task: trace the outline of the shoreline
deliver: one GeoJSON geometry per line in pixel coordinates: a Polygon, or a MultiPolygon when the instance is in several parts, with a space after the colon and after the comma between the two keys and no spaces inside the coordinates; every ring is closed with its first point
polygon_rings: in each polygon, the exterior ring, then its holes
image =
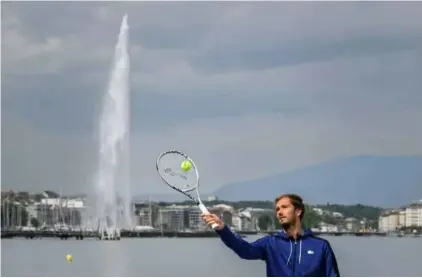
{"type": "MultiPolygon", "coordinates": [[[[53,238],[67,239],[74,238],[78,240],[82,240],[85,238],[100,238],[98,231],[91,232],[83,231],[2,231],[1,235],[1,239],[25,238],[30,239],[53,238]]],[[[215,231],[197,231],[193,232],[173,231],[132,231],[122,230],[118,238],[194,238],[207,238],[220,237],[215,231]]],[[[420,237],[420,235],[408,235],[398,236],[385,233],[373,232],[313,232],[317,236],[343,236],[366,237],[420,237]]],[[[277,233],[279,231],[267,231],[263,232],[251,231],[238,231],[237,234],[243,238],[249,235],[265,235],[277,233]]]]}

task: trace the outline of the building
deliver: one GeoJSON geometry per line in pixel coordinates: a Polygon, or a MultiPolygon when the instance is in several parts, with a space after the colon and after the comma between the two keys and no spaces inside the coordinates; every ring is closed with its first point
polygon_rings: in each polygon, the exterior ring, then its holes
{"type": "Polygon", "coordinates": [[[406,227],[406,210],[407,209],[403,208],[399,210],[399,228],[401,228],[406,227]]]}
{"type": "Polygon", "coordinates": [[[385,215],[383,214],[381,214],[378,219],[378,228],[379,232],[386,232],[388,226],[387,223],[387,219],[385,215]]]}
{"type": "Polygon", "coordinates": [[[161,228],[164,230],[181,231],[185,229],[185,216],[185,211],[186,207],[184,206],[179,206],[173,205],[168,207],[160,208],[159,210],[159,214],[157,222],[157,227],[155,228],[161,228]]]}
{"type": "Polygon", "coordinates": [[[414,203],[413,203],[406,207],[405,212],[405,226],[408,227],[422,227],[422,200],[419,201],[414,203]]]}
{"type": "Polygon", "coordinates": [[[254,223],[252,216],[250,211],[241,211],[239,214],[240,220],[241,218],[240,225],[240,230],[243,231],[250,231],[255,230],[256,223],[254,223]]]}
{"type": "Polygon", "coordinates": [[[332,212],[333,217],[338,218],[344,218],[343,214],[338,212],[332,212]]]}
{"type": "Polygon", "coordinates": [[[356,232],[360,230],[360,225],[358,220],[354,218],[346,218],[345,221],[345,226],[346,230],[352,232],[356,232]]]}
{"type": "Polygon", "coordinates": [[[196,206],[195,206],[188,209],[188,225],[189,229],[196,231],[206,230],[208,227],[204,221],[200,218],[201,213],[200,209],[196,206]]]}
{"type": "Polygon", "coordinates": [[[151,207],[143,207],[137,210],[138,217],[137,222],[136,224],[139,226],[153,226],[152,211],[151,207]]]}
{"type": "Polygon", "coordinates": [[[232,218],[232,226],[230,226],[234,229],[232,230],[239,231],[240,231],[242,227],[242,223],[241,225],[242,220],[240,216],[236,215],[235,214],[232,218]]]}
{"type": "Polygon", "coordinates": [[[322,222],[319,224],[320,228],[319,230],[322,232],[337,232],[339,231],[338,226],[322,222]]]}
{"type": "MultiPolygon", "coordinates": [[[[73,199],[49,198],[45,198],[40,200],[40,202],[35,202],[30,204],[26,207],[29,217],[29,221],[30,223],[34,217],[36,219],[40,226],[52,226],[60,224],[63,224],[71,226],[80,226],[82,223],[82,215],[86,208],[83,200],[79,198],[73,199]]],[[[45,193],[44,196],[50,196],[45,193]]]]}
{"type": "Polygon", "coordinates": [[[323,210],[320,208],[313,207],[312,209],[316,214],[321,216],[322,214],[323,216],[323,210]]]}
{"type": "Polygon", "coordinates": [[[387,211],[380,215],[379,219],[378,220],[378,228],[380,232],[393,232],[399,229],[400,227],[400,217],[403,217],[403,212],[402,215],[400,210],[393,210],[391,211],[387,211]]]}
{"type": "Polygon", "coordinates": [[[21,227],[26,225],[28,221],[28,214],[26,208],[19,203],[20,202],[6,200],[2,200],[1,205],[1,227],[4,228],[12,228],[21,227]]]}
{"type": "Polygon", "coordinates": [[[209,209],[210,212],[215,214],[223,220],[228,226],[232,226],[233,224],[233,216],[237,214],[236,213],[235,209],[231,206],[224,204],[217,204],[210,208],[209,209]]]}
{"type": "Polygon", "coordinates": [[[402,228],[422,227],[422,200],[412,203],[409,205],[395,210],[387,211],[380,215],[378,221],[379,231],[384,232],[392,232],[402,228]]]}

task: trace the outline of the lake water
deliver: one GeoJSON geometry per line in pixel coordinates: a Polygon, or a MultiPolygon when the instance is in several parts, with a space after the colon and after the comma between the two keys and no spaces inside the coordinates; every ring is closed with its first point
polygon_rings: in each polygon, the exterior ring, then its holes
{"type": "MultiPolygon", "coordinates": [[[[175,276],[179,277],[204,276],[247,276],[252,277],[265,276],[265,264],[261,261],[248,261],[240,259],[217,238],[191,239],[169,238],[142,238],[140,239],[123,239],[119,241],[98,241],[94,239],[77,240],[41,239],[36,240],[16,239],[9,239],[1,240],[1,276],[8,276],[146,276],[175,276]],[[73,263],[67,263],[64,256],[68,253],[73,254],[73,263]]],[[[342,276],[422,276],[422,238],[354,237],[344,236],[340,237],[326,237],[330,242],[336,254],[342,276]]],[[[250,241],[259,238],[255,236],[246,238],[250,241]]]]}

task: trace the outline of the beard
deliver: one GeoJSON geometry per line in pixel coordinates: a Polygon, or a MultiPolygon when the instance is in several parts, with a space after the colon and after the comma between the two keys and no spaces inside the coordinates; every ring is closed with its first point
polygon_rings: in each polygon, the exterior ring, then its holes
{"type": "Polygon", "coordinates": [[[283,229],[284,230],[288,230],[291,226],[292,228],[292,223],[290,222],[286,223],[282,223],[281,226],[283,229]]]}
{"type": "Polygon", "coordinates": [[[293,220],[282,223],[281,222],[281,227],[285,230],[291,229],[290,228],[295,226],[296,222],[294,219],[293,220]]]}

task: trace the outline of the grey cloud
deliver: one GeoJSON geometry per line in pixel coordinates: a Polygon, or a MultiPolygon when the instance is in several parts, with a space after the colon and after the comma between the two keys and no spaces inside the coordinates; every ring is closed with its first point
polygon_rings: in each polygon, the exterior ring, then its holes
{"type": "Polygon", "coordinates": [[[96,128],[102,95],[105,91],[120,21],[125,11],[129,13],[131,54],[132,132],[132,186],[134,192],[169,192],[161,184],[153,168],[156,155],[169,148],[181,148],[193,156],[200,166],[206,192],[210,192],[223,183],[266,176],[331,159],[358,154],[421,154],[422,129],[420,125],[422,100],[420,90],[422,19],[419,3],[296,3],[292,2],[252,3],[176,3],[152,2],[111,3],[17,2],[2,4],[2,179],[2,186],[38,190],[46,188],[63,188],[65,192],[91,191],[97,156],[96,128]]]}
{"type": "MultiPolygon", "coordinates": [[[[345,39],[341,41],[325,41],[325,39],[317,40],[305,38],[295,42],[289,42],[282,45],[276,45],[270,46],[266,49],[241,49],[221,47],[212,48],[211,50],[192,55],[189,59],[190,63],[199,71],[212,72],[218,72],[222,70],[230,71],[234,71],[246,69],[263,69],[293,65],[304,63],[333,60],[340,57],[350,57],[362,55],[370,55],[408,50],[412,50],[418,47],[422,44],[422,34],[416,37],[384,36],[379,36],[352,38],[345,39]]],[[[255,35],[251,33],[251,38],[255,35]]]]}
{"type": "Polygon", "coordinates": [[[3,189],[29,190],[33,192],[40,191],[50,188],[56,190],[63,189],[64,193],[85,192],[90,193],[92,189],[92,182],[93,178],[92,174],[95,170],[95,145],[90,138],[78,136],[74,134],[57,134],[38,130],[22,118],[10,116],[5,113],[2,117],[2,185],[3,189]]]}
{"type": "Polygon", "coordinates": [[[422,6],[415,3],[408,5],[395,5],[390,3],[378,6],[378,10],[373,9],[367,10],[362,7],[358,10],[355,3],[272,3],[261,4],[247,3],[241,16],[231,18],[210,32],[208,39],[201,50],[192,53],[189,61],[200,70],[219,71],[223,70],[258,69],[316,61],[328,60],[346,56],[398,51],[417,48],[422,42],[422,29],[414,27],[422,24],[420,12],[412,10],[422,6]]]}
{"type": "MultiPolygon", "coordinates": [[[[60,131],[64,133],[75,132],[92,132],[96,127],[97,120],[94,116],[98,114],[104,92],[91,85],[78,83],[69,85],[69,77],[55,76],[50,78],[29,78],[22,82],[15,78],[15,84],[27,84],[22,87],[4,88],[8,91],[15,91],[17,94],[6,94],[2,100],[2,111],[16,115],[24,115],[31,124],[41,129],[60,131]]],[[[132,128],[136,130],[151,129],[156,125],[163,126],[194,118],[208,118],[247,115],[251,113],[282,113],[292,115],[306,112],[310,104],[304,99],[297,98],[286,101],[279,97],[273,95],[265,98],[240,98],[235,95],[219,93],[201,95],[177,94],[157,94],[146,92],[133,92],[131,98],[132,128]]]]}
{"type": "Polygon", "coordinates": [[[210,190],[230,180],[245,180],[269,175],[290,170],[301,166],[314,164],[316,160],[322,161],[359,154],[412,154],[420,152],[420,141],[422,133],[413,120],[413,131],[409,132],[396,121],[387,129],[377,124],[394,120],[393,115],[383,120],[366,119],[367,124],[351,119],[345,121],[328,115],[324,116],[314,114],[309,117],[288,117],[278,114],[270,115],[252,115],[239,118],[225,118],[196,121],[188,121],[174,125],[172,129],[162,130],[151,137],[138,133],[133,141],[143,143],[133,145],[132,156],[144,158],[138,160],[138,169],[135,180],[145,181],[144,186],[156,191],[161,189],[151,186],[158,183],[150,162],[161,150],[171,148],[181,148],[191,155],[198,163],[203,177],[203,184],[207,186],[204,190],[210,190]],[[144,145],[153,138],[154,144],[144,145]],[[167,136],[171,136],[169,141],[167,136]]]}
{"type": "MultiPolygon", "coordinates": [[[[377,121],[368,119],[365,124],[359,121],[343,121],[329,115],[322,116],[315,114],[310,117],[289,117],[278,114],[264,115],[251,115],[241,117],[223,117],[215,119],[187,119],[166,127],[153,130],[143,130],[133,131],[131,143],[132,185],[134,193],[149,192],[168,192],[166,186],[161,186],[155,171],[153,162],[161,151],[172,148],[179,148],[191,155],[197,162],[200,168],[205,192],[210,192],[224,183],[234,181],[260,177],[290,170],[302,166],[340,157],[345,157],[359,153],[384,154],[412,154],[420,152],[421,131],[414,124],[412,133],[396,121],[388,130],[376,124],[392,121],[393,116],[377,121]],[[383,132],[380,137],[379,131],[383,132]]],[[[30,128],[17,125],[15,121],[7,120],[15,128],[7,127],[3,140],[3,159],[8,163],[3,163],[3,186],[10,184],[17,188],[40,190],[44,188],[63,188],[64,192],[92,191],[93,187],[92,176],[95,170],[96,153],[97,147],[93,138],[72,134],[62,136],[44,132],[35,132],[30,128]],[[28,133],[18,135],[23,130],[28,133]]]]}
{"type": "MultiPolygon", "coordinates": [[[[69,43],[75,43],[79,51],[70,54],[77,59],[78,54],[83,56],[77,63],[99,52],[105,46],[98,48],[99,44],[113,44],[121,17],[126,10],[134,15],[130,17],[131,37],[132,43],[148,50],[183,49],[187,60],[200,71],[208,69],[221,70],[274,67],[278,65],[302,63],[307,61],[328,59],[346,55],[405,49],[420,45],[422,34],[421,28],[415,27],[422,24],[418,7],[420,3],[369,3],[364,5],[353,3],[289,3],[285,2],[255,3],[187,3],[182,6],[177,3],[115,3],[99,4],[85,3],[47,2],[28,5],[20,3],[9,4],[12,11],[21,13],[19,30],[31,41],[43,42],[48,38],[61,39],[64,48],[69,43]],[[76,33],[80,41],[74,42],[76,33]]],[[[68,65],[72,62],[64,60],[68,65]]],[[[4,16],[8,18],[7,11],[4,16]]]]}
{"type": "MultiPolygon", "coordinates": [[[[74,3],[68,2],[39,2],[30,4],[16,3],[5,4],[5,20],[12,18],[14,14],[20,14],[19,21],[12,25],[30,39],[41,43],[46,37],[71,37],[76,34],[79,39],[84,38],[79,42],[88,45],[96,45],[100,42],[113,43],[118,26],[124,13],[129,13],[129,24],[131,32],[139,35],[132,38],[136,44],[140,44],[146,49],[191,48],[208,29],[207,25],[211,24],[215,17],[208,7],[215,6],[208,3],[187,3],[182,6],[177,3],[169,2],[165,3],[131,2],[122,3],[110,2],[99,3],[87,2],[74,3]]],[[[214,13],[222,9],[218,9],[214,13]]]]}
{"type": "MultiPolygon", "coordinates": [[[[82,74],[75,73],[71,75],[52,74],[48,75],[6,75],[6,79],[10,81],[6,84],[2,84],[2,112],[17,117],[24,117],[29,124],[37,128],[51,130],[51,129],[66,133],[92,130],[92,124],[101,108],[101,98],[108,83],[100,84],[92,82],[82,74]]],[[[104,75],[104,79],[108,76],[104,75]]]]}

